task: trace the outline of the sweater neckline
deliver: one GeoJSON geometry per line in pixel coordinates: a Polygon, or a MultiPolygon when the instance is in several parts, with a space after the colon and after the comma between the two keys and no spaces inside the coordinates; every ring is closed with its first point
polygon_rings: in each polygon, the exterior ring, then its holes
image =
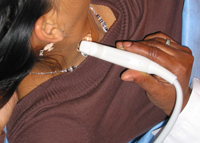
{"type": "MultiPolygon", "coordinates": [[[[29,93],[23,98],[19,101],[15,108],[13,113],[12,118],[16,120],[20,120],[21,115],[24,114],[23,118],[28,117],[26,118],[31,118],[29,113],[34,111],[41,106],[47,106],[48,104],[52,104],[56,102],[62,102],[71,100],[79,98],[83,96],[95,88],[105,77],[110,68],[111,68],[112,64],[89,56],[71,73],[65,73],[54,77],[46,81],[38,86],[29,93]],[[26,110],[30,108],[31,106],[31,110],[27,114],[26,110]]],[[[120,34],[116,31],[123,30],[124,26],[116,20],[113,25],[108,32],[104,37],[100,43],[112,46],[115,46],[116,39],[120,39],[124,36],[120,34]]],[[[93,2],[97,4],[101,4],[109,6],[116,16],[117,20],[119,15],[120,17],[120,13],[117,7],[115,7],[110,3],[104,0],[99,2],[93,2]]],[[[16,122],[11,120],[9,123],[9,128],[12,128],[15,123],[16,122]]]]}
{"type": "MultiPolygon", "coordinates": [[[[93,86],[90,84],[98,84],[106,74],[109,69],[111,65],[111,63],[105,62],[89,56],[73,71],[73,72],[61,74],[50,79],[41,84],[34,89],[23,98],[23,100],[27,97],[33,94],[39,90],[43,91],[42,88],[46,87],[47,87],[46,90],[45,90],[50,96],[51,94],[52,93],[48,92],[47,86],[53,82],[57,82],[61,83],[65,81],[62,80],[70,81],[67,83],[70,83],[72,87],[73,86],[77,87],[77,89],[83,89],[87,91],[87,88],[93,86]],[[76,83],[73,82],[77,80],[80,82],[76,83]],[[86,84],[81,84],[81,83],[85,83],[86,84]],[[99,77],[102,76],[101,78],[99,77]]],[[[108,33],[106,33],[100,43],[103,44],[109,45],[114,47],[116,39],[122,39],[123,35],[118,32],[120,28],[120,32],[124,27],[118,22],[121,17],[121,16],[118,8],[113,6],[114,5],[105,0],[101,1],[96,0],[92,0],[93,5],[94,4],[98,4],[103,5],[110,7],[116,17],[116,20],[112,27],[110,28],[108,33]]],[[[76,89],[76,93],[70,90],[70,94],[75,97],[78,91],[76,89]]],[[[80,92],[84,92],[82,91],[80,90],[80,92]]]]}

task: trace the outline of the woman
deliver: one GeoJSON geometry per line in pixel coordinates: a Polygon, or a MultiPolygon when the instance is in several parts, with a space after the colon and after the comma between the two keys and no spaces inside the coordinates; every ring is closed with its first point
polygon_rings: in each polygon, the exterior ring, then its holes
{"type": "Polygon", "coordinates": [[[151,54],[151,50],[158,53],[154,53],[149,58],[159,63],[167,68],[177,75],[184,91],[184,106],[189,98],[190,91],[188,85],[192,59],[191,52],[174,41],[180,41],[181,33],[181,17],[183,1],[173,0],[163,1],[131,0],[127,1],[109,0],[86,0],[82,1],[78,0],[41,0],[36,2],[31,0],[13,0],[8,2],[5,0],[0,4],[2,9],[1,36],[1,61],[0,65],[1,69],[1,105],[7,102],[9,98],[16,89],[19,100],[7,125],[7,137],[9,142],[105,142],[127,142],[144,133],[156,124],[166,118],[166,114],[170,115],[175,101],[175,92],[173,86],[165,83],[162,79],[131,70],[124,72],[125,68],[121,67],[90,57],[84,57],[77,51],[79,43],[83,40],[87,40],[113,46],[115,46],[115,42],[119,40],[141,40],[148,34],[160,31],[166,33],[169,37],[161,33],[152,35],[145,38],[142,42],[118,42],[116,47],[147,56],[151,54]],[[165,45],[166,39],[171,39],[171,45],[165,45]],[[150,102],[146,95],[145,90],[148,92],[148,96],[155,105],[150,102]],[[133,79],[138,85],[132,83],[133,79]],[[166,61],[172,65],[166,65],[166,61]]]}

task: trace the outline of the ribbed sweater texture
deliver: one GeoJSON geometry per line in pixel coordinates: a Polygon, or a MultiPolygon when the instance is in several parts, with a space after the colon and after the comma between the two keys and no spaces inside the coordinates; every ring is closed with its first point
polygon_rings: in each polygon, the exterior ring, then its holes
{"type": "MultiPolygon", "coordinates": [[[[87,57],[87,59],[80,64],[77,69],[70,73],[65,73],[55,77],[41,84],[22,99],[18,103],[15,108],[12,116],[7,126],[8,131],[7,136],[10,143],[97,143],[125,143],[144,133],[159,122],[165,119],[166,115],[159,109],[152,104],[147,97],[144,90],[131,82],[125,82],[120,79],[120,75],[125,69],[125,68],[91,57],[87,57]]],[[[148,34],[161,31],[167,34],[179,42],[181,37],[181,16],[183,4],[183,0],[93,0],[91,3],[105,5],[111,8],[117,20],[102,40],[101,43],[106,45],[115,46],[115,42],[119,40],[142,40],[148,34]]]]}

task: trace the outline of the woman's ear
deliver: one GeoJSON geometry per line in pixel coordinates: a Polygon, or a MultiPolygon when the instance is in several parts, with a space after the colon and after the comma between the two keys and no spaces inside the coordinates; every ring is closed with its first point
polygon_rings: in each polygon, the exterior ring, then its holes
{"type": "Polygon", "coordinates": [[[55,43],[60,41],[63,40],[64,36],[64,34],[60,27],[59,26],[52,18],[46,19],[47,17],[44,15],[42,16],[36,21],[34,29],[34,32],[38,39],[45,42],[51,43],[55,43]]]}

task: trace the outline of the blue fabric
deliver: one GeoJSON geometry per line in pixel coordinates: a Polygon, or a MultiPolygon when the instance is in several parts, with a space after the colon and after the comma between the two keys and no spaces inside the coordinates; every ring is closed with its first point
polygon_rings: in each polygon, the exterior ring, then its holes
{"type": "MultiPolygon", "coordinates": [[[[6,126],[3,131],[5,132],[5,135],[7,133],[6,126]]],[[[5,137],[4,143],[8,143],[7,137],[6,139],[5,137]]]]}
{"type": "Polygon", "coordinates": [[[152,131],[153,131],[160,128],[160,127],[164,126],[167,122],[167,120],[165,121],[163,121],[155,126],[145,134],[141,137],[135,139],[127,143],[153,143],[154,140],[155,142],[155,138],[153,134],[152,135],[152,131]]]}
{"type": "Polygon", "coordinates": [[[189,47],[192,50],[194,58],[195,58],[192,72],[191,79],[192,81],[193,77],[198,77],[196,78],[200,79],[200,42],[200,5],[200,0],[185,0],[185,2],[183,10],[183,26],[182,41],[182,45],[189,47]]]}

